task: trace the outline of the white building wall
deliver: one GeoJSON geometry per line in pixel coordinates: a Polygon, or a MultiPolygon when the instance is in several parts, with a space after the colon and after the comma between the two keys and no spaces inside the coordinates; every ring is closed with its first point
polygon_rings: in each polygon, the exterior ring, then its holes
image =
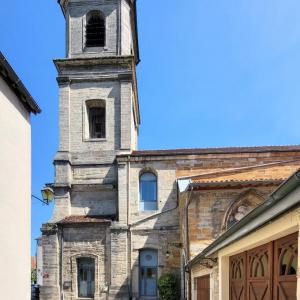
{"type": "Polygon", "coordinates": [[[15,95],[10,89],[4,80],[0,76],[0,135],[1,139],[0,146],[1,150],[0,161],[0,209],[1,213],[0,224],[1,231],[0,232],[0,264],[1,268],[0,277],[1,299],[18,300],[22,299],[25,300],[30,299],[31,266],[30,245],[31,189],[31,131],[29,113],[23,106],[15,95]]]}

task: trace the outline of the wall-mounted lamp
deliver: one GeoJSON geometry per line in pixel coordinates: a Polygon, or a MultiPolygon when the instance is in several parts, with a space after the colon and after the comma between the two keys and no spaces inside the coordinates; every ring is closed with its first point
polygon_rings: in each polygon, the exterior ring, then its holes
{"type": "Polygon", "coordinates": [[[41,191],[42,197],[42,199],[39,198],[33,195],[31,196],[34,198],[47,205],[49,205],[49,203],[53,201],[54,197],[54,192],[52,188],[48,186],[44,187],[41,191]]]}
{"type": "Polygon", "coordinates": [[[169,258],[171,254],[170,253],[168,249],[165,254],[165,255],[167,259],[169,258]]]}

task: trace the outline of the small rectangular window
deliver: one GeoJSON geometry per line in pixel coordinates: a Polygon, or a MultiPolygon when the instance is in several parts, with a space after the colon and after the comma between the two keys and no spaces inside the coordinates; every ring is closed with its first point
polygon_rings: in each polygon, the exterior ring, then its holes
{"type": "Polygon", "coordinates": [[[105,125],[105,108],[103,107],[92,107],[90,108],[89,109],[89,120],[90,138],[105,138],[106,134],[105,125]]]}

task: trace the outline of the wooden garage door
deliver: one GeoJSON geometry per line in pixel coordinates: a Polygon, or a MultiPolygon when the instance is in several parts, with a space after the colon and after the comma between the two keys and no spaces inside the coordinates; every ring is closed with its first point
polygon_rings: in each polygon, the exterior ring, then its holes
{"type": "Polygon", "coordinates": [[[197,300],[210,300],[210,276],[202,276],[204,277],[199,277],[196,279],[197,285],[197,300]]]}
{"type": "Polygon", "coordinates": [[[247,292],[248,300],[267,300],[271,299],[272,281],[272,275],[273,249],[273,245],[274,244],[270,243],[262,246],[247,252],[247,292]]]}
{"type": "Polygon", "coordinates": [[[298,253],[298,234],[294,234],[279,240],[274,243],[274,260],[277,262],[274,266],[274,293],[275,299],[282,300],[296,300],[297,280],[298,253]]]}
{"type": "Polygon", "coordinates": [[[259,247],[232,257],[230,259],[230,300],[296,300],[297,280],[296,274],[298,263],[298,233],[297,233],[259,247]]]}
{"type": "Polygon", "coordinates": [[[230,299],[235,300],[246,300],[246,253],[241,253],[243,254],[240,254],[230,258],[230,299]]]}

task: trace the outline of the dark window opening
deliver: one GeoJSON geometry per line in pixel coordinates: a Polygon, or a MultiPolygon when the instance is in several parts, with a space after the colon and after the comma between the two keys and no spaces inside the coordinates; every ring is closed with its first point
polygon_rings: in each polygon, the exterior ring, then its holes
{"type": "Polygon", "coordinates": [[[105,45],[105,21],[103,17],[100,12],[96,11],[92,11],[87,15],[86,36],[86,47],[104,47],[105,45]]]}
{"type": "Polygon", "coordinates": [[[105,138],[106,134],[105,125],[105,108],[103,107],[92,107],[90,108],[89,109],[89,122],[90,138],[105,138]]]}

